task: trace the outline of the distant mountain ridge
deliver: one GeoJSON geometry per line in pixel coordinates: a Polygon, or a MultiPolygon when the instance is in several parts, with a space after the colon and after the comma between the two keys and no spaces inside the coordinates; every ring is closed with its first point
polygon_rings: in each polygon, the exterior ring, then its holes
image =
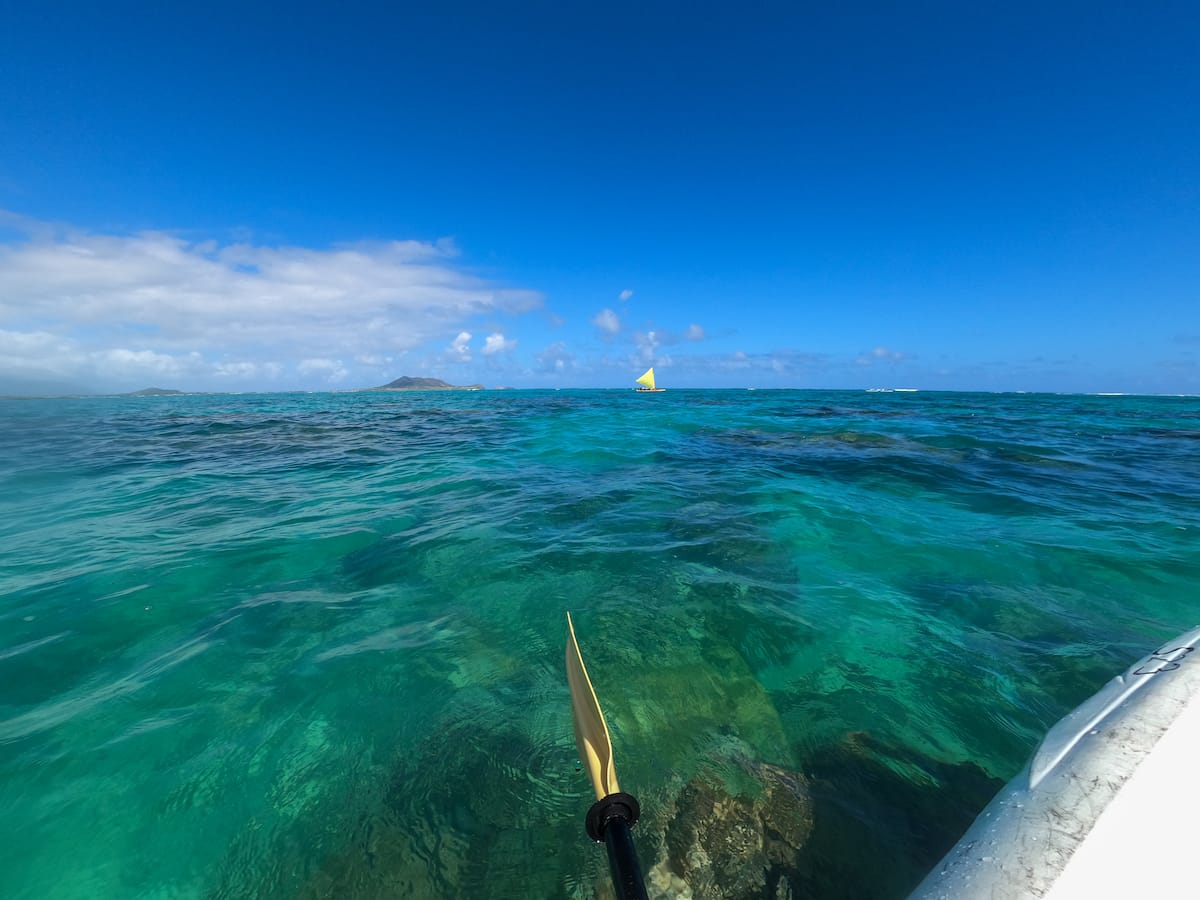
{"type": "Polygon", "coordinates": [[[370,390],[385,391],[427,390],[483,390],[484,386],[480,384],[461,386],[452,385],[440,379],[418,377],[402,376],[387,384],[370,390]]]}

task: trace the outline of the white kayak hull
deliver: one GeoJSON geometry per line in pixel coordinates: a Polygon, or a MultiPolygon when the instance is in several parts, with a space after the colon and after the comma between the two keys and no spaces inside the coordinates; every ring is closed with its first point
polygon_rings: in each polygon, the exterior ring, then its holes
{"type": "Polygon", "coordinates": [[[910,897],[914,900],[1002,900],[1033,897],[1054,900],[1140,895],[1152,887],[1170,892],[1195,882],[1195,823],[1192,811],[1200,797],[1200,652],[1200,626],[1168,642],[1116,678],[1056,724],[1047,734],[1024,770],[997,795],[962,838],[910,897]]]}

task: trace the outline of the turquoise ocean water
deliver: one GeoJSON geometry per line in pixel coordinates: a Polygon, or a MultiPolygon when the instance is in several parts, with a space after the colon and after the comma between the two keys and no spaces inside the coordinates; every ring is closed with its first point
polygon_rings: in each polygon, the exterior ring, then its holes
{"type": "Polygon", "coordinates": [[[581,819],[592,799],[574,748],[562,658],[568,609],[611,726],[623,788],[639,794],[647,815],[637,831],[646,868],[663,861],[681,786],[700,780],[752,798],[762,772],[793,773],[812,819],[778,870],[801,897],[904,897],[1030,752],[1046,728],[1135,658],[1200,620],[1200,399],[782,391],[524,392],[305,394],[0,401],[0,895],[6,898],[591,897],[606,873],[603,851],[586,840],[581,819]]]}

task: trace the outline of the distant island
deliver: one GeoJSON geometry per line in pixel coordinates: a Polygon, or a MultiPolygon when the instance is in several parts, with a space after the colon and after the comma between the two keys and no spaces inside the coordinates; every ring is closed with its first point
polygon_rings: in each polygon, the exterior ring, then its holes
{"type": "Polygon", "coordinates": [[[154,387],[150,387],[119,395],[117,396],[136,397],[165,396],[170,396],[181,395],[185,393],[184,391],[169,389],[165,389],[154,387]]]}
{"type": "Polygon", "coordinates": [[[444,390],[483,390],[484,386],[480,384],[461,386],[452,385],[440,379],[402,376],[387,384],[367,390],[382,391],[444,390]]]}

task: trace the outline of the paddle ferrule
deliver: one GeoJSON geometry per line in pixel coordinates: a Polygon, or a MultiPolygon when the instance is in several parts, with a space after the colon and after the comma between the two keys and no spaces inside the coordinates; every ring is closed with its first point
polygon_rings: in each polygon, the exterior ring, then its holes
{"type": "Polygon", "coordinates": [[[587,833],[594,841],[606,843],[613,884],[619,900],[648,900],[632,835],[632,828],[641,814],[637,799],[628,793],[618,792],[600,799],[589,809],[586,820],[587,833]]]}
{"type": "Polygon", "coordinates": [[[640,807],[634,795],[623,792],[617,792],[606,796],[592,805],[588,811],[585,823],[587,832],[590,838],[597,843],[605,843],[604,833],[609,823],[614,820],[624,821],[628,828],[633,828],[640,816],[640,807]]]}

